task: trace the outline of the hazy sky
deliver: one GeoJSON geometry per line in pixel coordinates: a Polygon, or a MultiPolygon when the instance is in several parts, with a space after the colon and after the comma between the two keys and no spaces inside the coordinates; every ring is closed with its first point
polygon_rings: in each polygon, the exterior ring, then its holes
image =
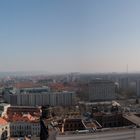
{"type": "Polygon", "coordinates": [[[0,3],[0,71],[39,71],[41,70],[51,72],[117,72],[121,72],[126,71],[126,66],[128,63],[130,71],[140,71],[140,0],[1,0],[0,3]]]}

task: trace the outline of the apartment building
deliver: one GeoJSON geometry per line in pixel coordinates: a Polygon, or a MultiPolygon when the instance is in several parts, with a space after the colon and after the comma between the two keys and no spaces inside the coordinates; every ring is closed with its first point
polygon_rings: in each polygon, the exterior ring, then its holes
{"type": "Polygon", "coordinates": [[[116,96],[115,89],[115,83],[111,81],[105,80],[95,80],[91,81],[88,85],[88,89],[89,101],[104,100],[110,100],[115,99],[117,95],[116,96]]]}
{"type": "Polygon", "coordinates": [[[75,93],[73,92],[45,92],[43,93],[22,93],[10,94],[9,97],[10,95],[9,99],[10,98],[9,102],[11,105],[26,106],[40,106],[44,105],[57,106],[69,106],[74,104],[75,93]]]}

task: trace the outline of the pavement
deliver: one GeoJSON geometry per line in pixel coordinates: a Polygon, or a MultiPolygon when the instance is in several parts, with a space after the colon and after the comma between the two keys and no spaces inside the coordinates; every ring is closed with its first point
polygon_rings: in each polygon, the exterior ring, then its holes
{"type": "Polygon", "coordinates": [[[119,130],[113,131],[103,132],[99,132],[91,134],[84,134],[72,135],[62,136],[58,136],[56,140],[140,140],[140,129],[128,129],[126,130],[119,130]]]}

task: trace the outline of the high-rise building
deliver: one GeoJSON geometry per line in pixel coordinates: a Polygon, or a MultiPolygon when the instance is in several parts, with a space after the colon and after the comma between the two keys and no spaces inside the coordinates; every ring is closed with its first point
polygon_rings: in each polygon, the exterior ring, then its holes
{"type": "Polygon", "coordinates": [[[75,93],[73,92],[46,92],[48,93],[44,92],[46,93],[21,93],[11,94],[9,95],[10,97],[9,103],[12,105],[27,106],[42,106],[46,105],[55,106],[69,106],[74,104],[75,93]]]}
{"type": "Polygon", "coordinates": [[[103,80],[99,79],[101,80],[97,80],[91,81],[88,85],[89,101],[102,100],[111,100],[116,98],[115,87],[115,83],[111,81],[107,80],[103,80]]]}
{"type": "Polygon", "coordinates": [[[119,81],[119,86],[122,91],[123,89],[123,91],[128,89],[129,87],[129,81],[128,77],[124,77],[126,78],[121,78],[119,81]]]}
{"type": "Polygon", "coordinates": [[[140,79],[136,81],[136,93],[137,97],[140,97],[140,79]]]}

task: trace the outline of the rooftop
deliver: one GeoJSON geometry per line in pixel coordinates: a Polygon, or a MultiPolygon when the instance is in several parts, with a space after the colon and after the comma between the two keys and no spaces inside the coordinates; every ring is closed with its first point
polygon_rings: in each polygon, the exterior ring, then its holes
{"type": "Polygon", "coordinates": [[[11,104],[4,103],[0,103],[0,106],[7,106],[11,104]]]}
{"type": "Polygon", "coordinates": [[[138,126],[140,126],[140,117],[137,116],[133,114],[130,113],[128,114],[123,115],[124,118],[128,120],[134,124],[138,126]]]}
{"type": "Polygon", "coordinates": [[[3,125],[7,125],[8,123],[6,120],[0,117],[0,126],[3,125]]]}
{"type": "Polygon", "coordinates": [[[11,115],[5,116],[5,119],[9,122],[31,122],[29,123],[35,122],[39,122],[39,117],[32,116],[31,114],[22,114],[24,115],[20,114],[13,114],[15,115],[11,115]]]}

